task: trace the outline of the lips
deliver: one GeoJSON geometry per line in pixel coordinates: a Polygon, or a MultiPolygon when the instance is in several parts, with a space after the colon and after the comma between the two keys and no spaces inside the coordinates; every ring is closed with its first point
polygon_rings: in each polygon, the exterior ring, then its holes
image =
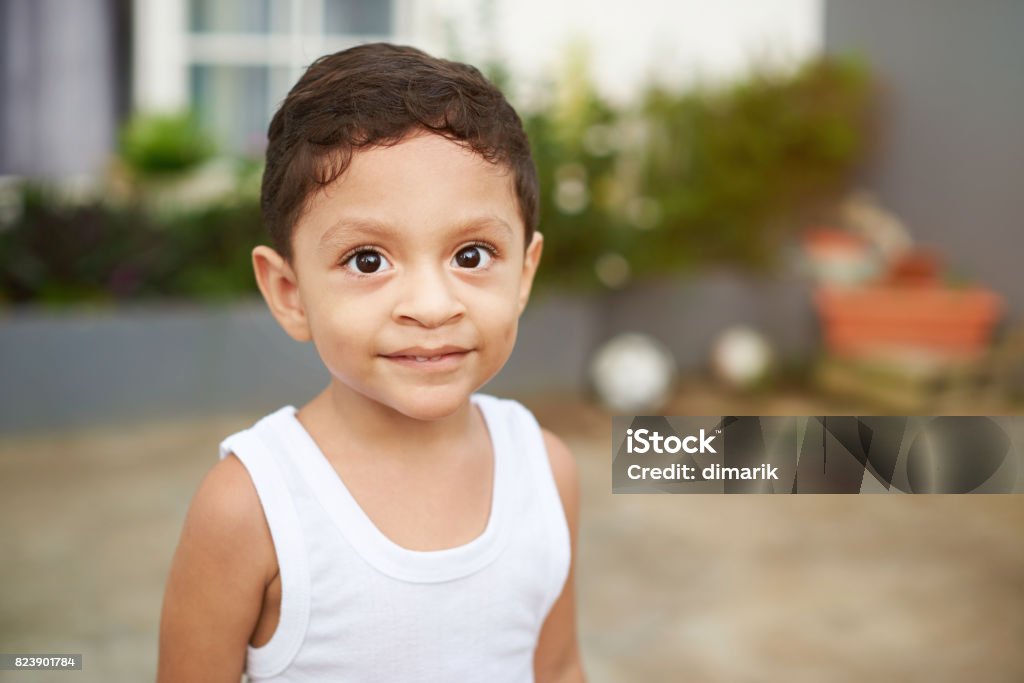
{"type": "Polygon", "coordinates": [[[391,353],[383,354],[385,358],[398,361],[410,362],[420,364],[435,364],[460,358],[471,350],[464,347],[449,345],[440,347],[430,348],[417,346],[407,348],[391,353]]]}

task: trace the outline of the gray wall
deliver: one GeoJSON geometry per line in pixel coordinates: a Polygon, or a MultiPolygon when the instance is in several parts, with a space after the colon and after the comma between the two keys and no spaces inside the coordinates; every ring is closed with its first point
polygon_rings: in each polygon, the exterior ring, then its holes
{"type": "Polygon", "coordinates": [[[727,328],[738,325],[750,326],[764,334],[782,360],[802,358],[814,351],[818,333],[817,323],[812,306],[812,288],[810,283],[795,276],[757,277],[726,269],[718,269],[683,279],[666,280],[628,288],[604,297],[602,339],[627,331],[640,331],[655,337],[670,349],[684,372],[698,371],[706,366],[710,349],[717,336],[727,328]]]}
{"type": "Polygon", "coordinates": [[[114,35],[118,23],[113,0],[0,0],[0,173],[37,177],[61,177],[97,173],[103,169],[114,146],[118,99],[116,76],[122,70],[116,63],[119,37],[114,35]]]}
{"type": "Polygon", "coordinates": [[[825,16],[825,42],[829,52],[861,54],[884,84],[881,139],[878,157],[865,171],[862,179],[883,204],[903,218],[918,241],[939,247],[954,270],[1003,293],[1017,319],[1024,313],[1024,280],[1019,267],[1024,248],[1024,3],[1017,0],[984,0],[977,2],[951,0],[827,0],[825,16]]]}
{"type": "MultiPolygon", "coordinates": [[[[87,310],[53,313],[31,308],[0,314],[0,434],[58,429],[83,425],[246,411],[262,414],[288,403],[301,406],[327,384],[328,376],[311,344],[296,344],[279,327],[260,298],[249,302],[222,307],[203,307],[199,305],[127,307],[105,312],[87,310]]],[[[588,388],[587,364],[592,351],[608,338],[623,332],[645,332],[668,346],[685,373],[703,369],[711,342],[723,329],[741,322],[763,330],[783,356],[801,356],[814,347],[815,327],[808,285],[799,281],[761,280],[718,271],[694,279],[645,284],[606,295],[535,295],[522,319],[515,351],[503,371],[483,390],[499,394],[528,394],[541,391],[584,391],[588,388]]]]}
{"type": "MultiPolygon", "coordinates": [[[[54,313],[31,307],[0,315],[0,433],[27,432],[124,421],[244,412],[266,413],[287,403],[302,405],[328,384],[329,377],[312,344],[298,344],[284,333],[260,299],[245,303],[210,307],[196,305],[124,307],[109,311],[77,311],[54,313]]],[[[592,298],[553,297],[532,305],[522,322],[515,355],[485,391],[499,393],[574,388],[585,384],[585,361],[596,334],[598,314],[592,298]]]]}

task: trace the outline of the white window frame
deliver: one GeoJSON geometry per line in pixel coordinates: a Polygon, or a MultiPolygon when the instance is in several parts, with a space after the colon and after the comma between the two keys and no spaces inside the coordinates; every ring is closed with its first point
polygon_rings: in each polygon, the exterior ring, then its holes
{"type": "MultiPolygon", "coordinates": [[[[323,17],[324,0],[290,0],[290,30],[285,33],[254,34],[223,32],[192,33],[189,29],[188,0],[134,0],[134,35],[133,98],[136,111],[177,111],[190,106],[189,71],[193,64],[282,67],[288,68],[290,82],[294,83],[313,60],[322,55],[344,49],[360,43],[375,41],[413,42],[422,13],[417,11],[416,0],[389,0],[392,4],[390,34],[332,34],[303,32],[300,28],[316,21],[302,21],[307,17],[323,17]]],[[[272,111],[284,94],[268,89],[268,108],[272,111]]]]}

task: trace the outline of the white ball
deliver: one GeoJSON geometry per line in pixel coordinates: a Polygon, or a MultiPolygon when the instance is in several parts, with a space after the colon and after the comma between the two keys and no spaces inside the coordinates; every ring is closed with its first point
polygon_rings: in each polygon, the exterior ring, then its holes
{"type": "Polygon", "coordinates": [[[736,326],[726,330],[715,341],[712,348],[712,365],[716,374],[729,385],[736,387],[748,387],[760,380],[768,373],[772,360],[773,353],[770,345],[762,334],[747,326],[736,326]]]}
{"type": "Polygon", "coordinates": [[[665,404],[671,393],[676,373],[676,363],[670,351],[652,337],[636,333],[626,333],[609,340],[598,349],[593,358],[590,369],[592,382],[602,402],[611,410],[622,413],[637,414],[656,411],[665,404]]]}

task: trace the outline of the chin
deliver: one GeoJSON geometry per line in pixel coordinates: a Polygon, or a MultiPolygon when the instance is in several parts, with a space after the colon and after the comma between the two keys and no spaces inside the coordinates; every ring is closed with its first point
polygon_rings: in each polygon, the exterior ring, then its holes
{"type": "Polygon", "coordinates": [[[470,392],[452,387],[439,388],[435,389],[423,389],[410,392],[392,407],[410,418],[428,421],[441,419],[451,416],[464,407],[469,400],[470,392]]]}

